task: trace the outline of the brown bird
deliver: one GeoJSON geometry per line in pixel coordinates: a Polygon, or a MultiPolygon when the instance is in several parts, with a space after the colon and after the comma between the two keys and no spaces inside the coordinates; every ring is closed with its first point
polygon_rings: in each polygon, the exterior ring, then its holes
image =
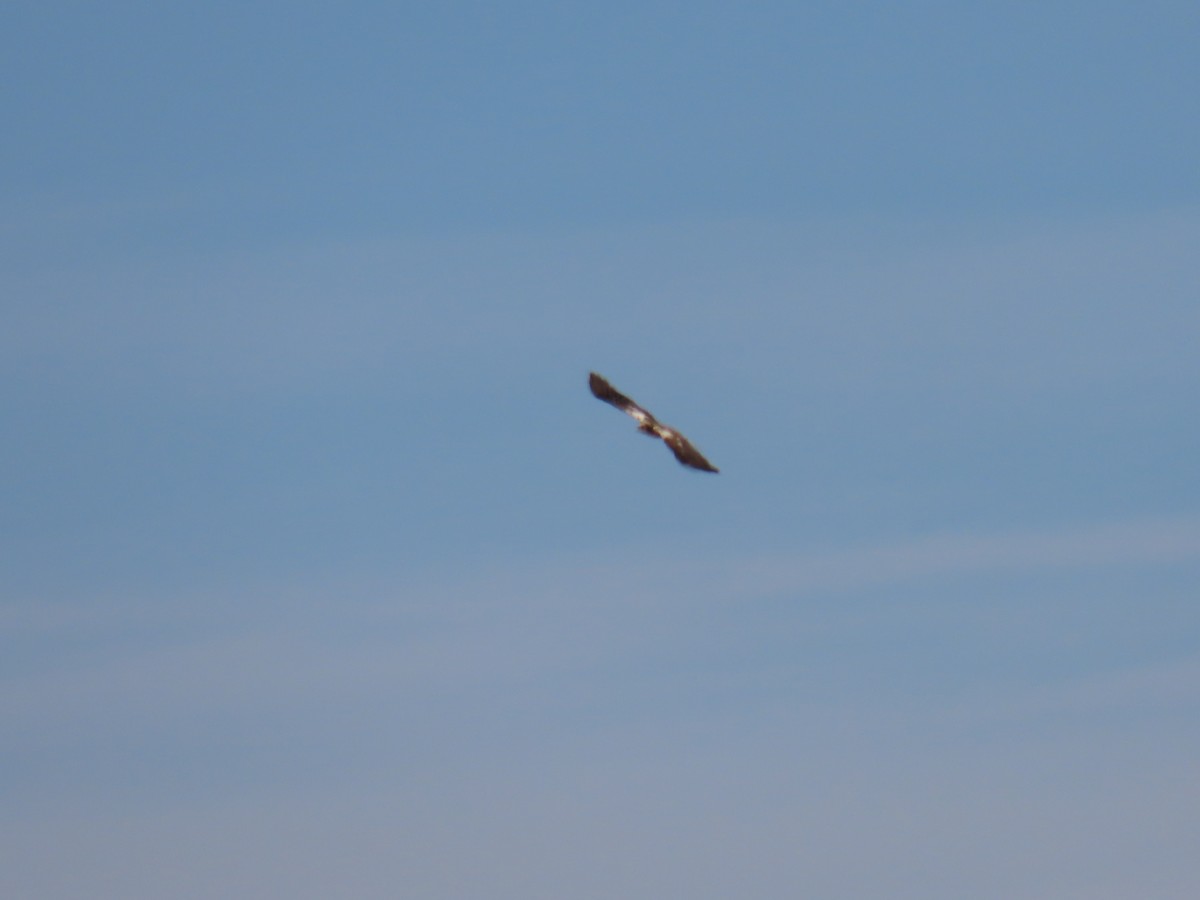
{"type": "Polygon", "coordinates": [[[589,376],[589,387],[594,396],[610,404],[634,418],[638,423],[638,431],[659,438],[668,446],[676,458],[682,465],[698,470],[715,473],[719,471],[678,431],[659,422],[651,414],[629,398],[619,392],[601,376],[593,372],[589,376]]]}

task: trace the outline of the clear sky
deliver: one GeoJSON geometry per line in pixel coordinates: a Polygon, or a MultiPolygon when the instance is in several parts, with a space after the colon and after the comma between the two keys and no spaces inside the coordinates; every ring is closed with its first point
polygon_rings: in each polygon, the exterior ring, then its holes
{"type": "Polygon", "coordinates": [[[634,3],[15,2],[0,11],[0,493],[0,895],[25,898],[782,898],[1189,898],[1200,881],[1200,403],[1200,8],[1194,2],[634,3]],[[691,437],[722,474],[691,473],[586,390],[591,368],[691,437]]]}

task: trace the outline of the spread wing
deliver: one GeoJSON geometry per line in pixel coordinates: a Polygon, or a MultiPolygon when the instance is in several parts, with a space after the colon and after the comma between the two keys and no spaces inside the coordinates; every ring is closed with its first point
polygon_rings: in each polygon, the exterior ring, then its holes
{"type": "Polygon", "coordinates": [[[677,432],[672,431],[663,439],[678,461],[685,466],[704,471],[716,473],[720,471],[708,461],[686,438],[677,432]]]}
{"type": "Polygon", "coordinates": [[[629,398],[619,392],[601,376],[593,372],[589,376],[589,386],[593,395],[631,416],[643,426],[657,426],[658,422],[651,414],[629,398]]]}
{"type": "Polygon", "coordinates": [[[647,411],[618,391],[601,376],[593,372],[589,376],[589,386],[594,396],[614,406],[638,421],[640,431],[663,439],[681,465],[702,471],[715,473],[719,471],[682,435],[672,428],[662,425],[647,411]]]}

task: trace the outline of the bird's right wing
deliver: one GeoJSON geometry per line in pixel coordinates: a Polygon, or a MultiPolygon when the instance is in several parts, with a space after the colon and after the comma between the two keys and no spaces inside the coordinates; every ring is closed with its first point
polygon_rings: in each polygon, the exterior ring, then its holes
{"type": "Polygon", "coordinates": [[[708,472],[716,473],[720,471],[714,466],[682,435],[675,431],[671,431],[669,437],[664,437],[664,441],[677,459],[683,465],[695,469],[708,472]]]}

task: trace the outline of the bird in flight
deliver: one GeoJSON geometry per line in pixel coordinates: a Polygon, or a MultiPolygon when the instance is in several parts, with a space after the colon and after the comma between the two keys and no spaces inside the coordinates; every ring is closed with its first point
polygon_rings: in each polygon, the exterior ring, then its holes
{"type": "Polygon", "coordinates": [[[715,473],[719,471],[678,431],[659,422],[647,411],[612,387],[605,379],[593,371],[589,376],[589,386],[593,395],[631,416],[638,422],[638,430],[645,434],[659,438],[664,442],[682,465],[698,470],[715,473]]]}

